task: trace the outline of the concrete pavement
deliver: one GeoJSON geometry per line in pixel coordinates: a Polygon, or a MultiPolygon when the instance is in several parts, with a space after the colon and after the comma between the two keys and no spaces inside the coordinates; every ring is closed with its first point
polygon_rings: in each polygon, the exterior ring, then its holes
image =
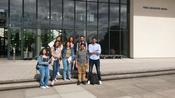
{"type": "MultiPolygon", "coordinates": [[[[104,74],[112,74],[110,73],[119,74],[126,73],[143,72],[152,71],[167,70],[171,70],[175,69],[175,58],[164,58],[160,59],[101,59],[101,73],[104,74]]],[[[0,60],[0,82],[4,81],[8,81],[13,80],[13,81],[18,80],[27,80],[27,81],[31,80],[35,78],[37,73],[36,72],[35,68],[36,62],[36,60],[0,60]]],[[[61,64],[61,68],[63,67],[61,64]]],[[[51,65],[50,68],[51,69],[52,69],[51,65]]]]}

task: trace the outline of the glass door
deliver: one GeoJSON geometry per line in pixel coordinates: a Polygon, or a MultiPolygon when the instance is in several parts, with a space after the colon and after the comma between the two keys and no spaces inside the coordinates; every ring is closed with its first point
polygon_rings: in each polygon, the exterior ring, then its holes
{"type": "Polygon", "coordinates": [[[8,51],[9,55],[9,59],[15,59],[13,60],[17,59],[21,59],[21,49],[22,51],[21,46],[21,29],[17,28],[12,28],[14,29],[9,29],[9,36],[10,34],[9,42],[9,46],[8,51]]]}

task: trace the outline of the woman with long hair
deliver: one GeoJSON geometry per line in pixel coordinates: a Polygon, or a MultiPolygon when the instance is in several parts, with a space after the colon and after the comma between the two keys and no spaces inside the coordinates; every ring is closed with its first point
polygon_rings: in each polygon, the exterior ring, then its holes
{"type": "Polygon", "coordinates": [[[37,59],[39,67],[40,77],[40,86],[42,89],[49,88],[48,86],[49,74],[49,66],[48,68],[50,60],[49,59],[48,52],[47,48],[43,48],[40,52],[40,54],[38,58],[37,59]]]}
{"type": "Polygon", "coordinates": [[[58,80],[56,78],[57,74],[60,75],[59,72],[60,68],[60,64],[59,61],[61,57],[61,50],[62,52],[61,42],[58,40],[57,39],[54,43],[53,47],[51,47],[51,53],[52,57],[50,58],[52,58],[53,66],[53,73],[51,85],[54,85],[54,81],[58,80]]]}
{"type": "Polygon", "coordinates": [[[65,74],[68,74],[68,79],[71,80],[71,65],[72,61],[74,58],[74,51],[71,47],[71,46],[70,42],[66,42],[64,47],[62,51],[62,55],[63,65],[63,80],[66,80],[67,78],[66,79],[67,75],[65,74]]]}

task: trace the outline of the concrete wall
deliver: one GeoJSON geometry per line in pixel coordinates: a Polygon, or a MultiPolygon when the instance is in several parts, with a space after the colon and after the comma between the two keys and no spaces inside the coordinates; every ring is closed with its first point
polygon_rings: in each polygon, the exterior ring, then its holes
{"type": "Polygon", "coordinates": [[[131,41],[130,45],[131,49],[130,54],[132,58],[148,58],[167,57],[175,57],[175,12],[175,8],[174,3],[175,5],[175,0],[131,0],[131,25],[130,29],[131,33],[131,41]]]}

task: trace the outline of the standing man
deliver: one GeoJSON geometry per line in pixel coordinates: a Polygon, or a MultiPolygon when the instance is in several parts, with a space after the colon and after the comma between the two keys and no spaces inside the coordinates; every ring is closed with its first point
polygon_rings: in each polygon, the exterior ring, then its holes
{"type": "Polygon", "coordinates": [[[80,46],[82,43],[85,44],[86,50],[87,52],[87,41],[86,43],[84,35],[80,35],[80,38],[76,45],[76,50],[77,52],[80,48],[80,46]]]}
{"type": "Polygon", "coordinates": [[[88,48],[89,54],[89,75],[88,84],[90,84],[90,80],[91,80],[93,74],[92,73],[93,67],[95,64],[97,75],[98,75],[99,83],[100,84],[102,84],[101,78],[100,65],[100,60],[101,48],[100,44],[96,43],[97,41],[95,37],[92,38],[92,42],[91,45],[90,43],[88,48]]]}

